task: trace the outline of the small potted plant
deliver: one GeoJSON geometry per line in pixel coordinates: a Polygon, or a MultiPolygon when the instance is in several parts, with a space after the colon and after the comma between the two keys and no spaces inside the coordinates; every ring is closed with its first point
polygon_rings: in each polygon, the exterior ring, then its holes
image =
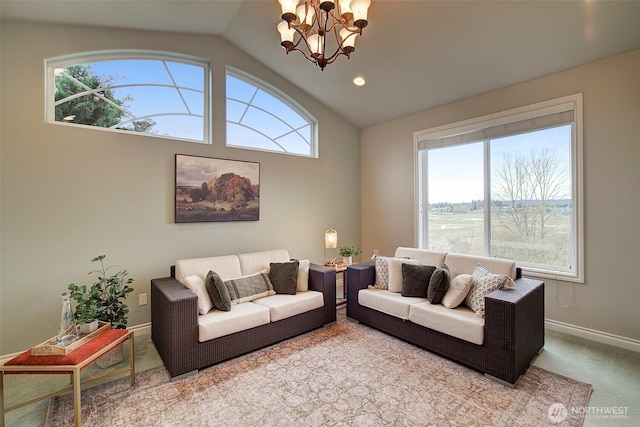
{"type": "Polygon", "coordinates": [[[98,315],[100,310],[99,303],[95,300],[92,299],[77,305],[74,316],[78,325],[79,332],[82,334],[88,334],[95,331],[99,327],[98,315]]]}
{"type": "MultiPolygon", "coordinates": [[[[89,273],[89,275],[97,273],[97,281],[90,287],[83,285],[79,286],[74,283],[68,285],[72,298],[77,302],[75,318],[90,316],[93,308],[97,307],[97,313],[93,316],[99,320],[110,323],[113,329],[126,329],[128,308],[124,301],[129,293],[134,291],[129,285],[133,282],[125,269],[109,276],[106,271],[113,267],[105,267],[104,263],[105,255],[101,255],[92,259],[91,262],[100,262],[100,268],[89,273]]],[[[108,367],[123,360],[122,346],[119,351],[109,353],[97,361],[99,367],[108,367]],[[115,352],[115,357],[112,356],[115,352]]]]}
{"type": "Polygon", "coordinates": [[[352,263],[352,257],[358,255],[362,253],[362,251],[360,248],[353,246],[339,246],[339,253],[343,258],[343,263],[347,265],[351,265],[352,263]]]}

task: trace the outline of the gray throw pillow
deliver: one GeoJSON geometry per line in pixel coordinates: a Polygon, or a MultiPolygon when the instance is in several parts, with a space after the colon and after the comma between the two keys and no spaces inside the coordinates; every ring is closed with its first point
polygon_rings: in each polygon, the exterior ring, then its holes
{"type": "Polygon", "coordinates": [[[226,285],[219,275],[213,271],[209,271],[206,277],[205,286],[215,308],[224,311],[230,311],[232,303],[230,295],[226,285]]]}
{"type": "Polygon", "coordinates": [[[299,262],[296,260],[291,262],[279,263],[270,263],[270,270],[269,275],[274,291],[278,294],[296,295],[297,277],[299,266],[299,262]]]}
{"type": "Polygon", "coordinates": [[[276,294],[275,293],[267,272],[260,272],[248,276],[244,276],[234,279],[229,280],[224,282],[230,294],[232,304],[238,304],[252,301],[256,299],[276,294]]]}
{"type": "Polygon", "coordinates": [[[440,304],[450,285],[451,279],[451,274],[447,265],[445,263],[442,267],[436,268],[430,279],[427,296],[431,304],[440,304]]]}
{"type": "Polygon", "coordinates": [[[404,263],[402,265],[402,273],[403,279],[401,295],[407,297],[419,297],[426,298],[430,280],[432,275],[436,269],[436,266],[416,265],[404,263]]]}

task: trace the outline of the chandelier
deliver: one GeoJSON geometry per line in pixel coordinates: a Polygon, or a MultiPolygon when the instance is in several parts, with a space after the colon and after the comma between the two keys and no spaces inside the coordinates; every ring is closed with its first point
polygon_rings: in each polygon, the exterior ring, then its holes
{"type": "Polygon", "coordinates": [[[345,55],[348,59],[355,48],[355,41],[357,36],[362,34],[362,29],[368,25],[367,13],[371,0],[306,0],[298,6],[299,0],[278,0],[282,8],[282,21],[277,26],[281,39],[281,46],[285,49],[287,54],[292,51],[298,51],[308,60],[316,65],[322,70],[329,64],[333,63],[339,55],[345,55]]]}

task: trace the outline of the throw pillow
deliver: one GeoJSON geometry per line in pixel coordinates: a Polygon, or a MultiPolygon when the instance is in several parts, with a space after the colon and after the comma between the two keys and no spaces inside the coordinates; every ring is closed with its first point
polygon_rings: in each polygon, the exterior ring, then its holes
{"type": "Polygon", "coordinates": [[[388,261],[388,269],[389,273],[388,282],[388,291],[396,293],[401,293],[402,289],[403,282],[402,265],[406,263],[407,264],[418,265],[418,260],[414,259],[394,258],[390,258],[388,261]]]}
{"type": "Polygon", "coordinates": [[[296,292],[304,292],[308,291],[309,281],[309,276],[310,262],[307,258],[303,260],[298,260],[299,264],[299,268],[297,278],[297,283],[296,292]]]}
{"type": "Polygon", "coordinates": [[[198,298],[198,304],[197,302],[198,310],[199,314],[203,315],[209,312],[213,308],[213,304],[207,292],[204,280],[198,275],[191,275],[184,278],[183,285],[196,294],[198,298]]]}
{"type": "Polygon", "coordinates": [[[299,261],[290,261],[292,262],[280,263],[270,263],[270,267],[269,278],[276,294],[296,295],[297,279],[299,265],[299,261]]]}
{"type": "Polygon", "coordinates": [[[210,297],[215,308],[224,311],[230,311],[232,306],[231,299],[228,289],[221,277],[215,271],[209,271],[207,275],[205,283],[206,289],[210,297]]]}
{"type": "Polygon", "coordinates": [[[381,289],[388,289],[388,284],[389,270],[388,261],[389,257],[377,255],[375,258],[375,283],[372,288],[381,289]]]}
{"type": "Polygon", "coordinates": [[[431,277],[428,286],[427,297],[431,304],[439,304],[449,288],[451,279],[451,274],[447,265],[445,263],[442,267],[436,268],[431,277]]]}
{"type": "Polygon", "coordinates": [[[417,265],[403,263],[402,268],[403,282],[401,295],[407,297],[418,297],[427,298],[427,291],[431,277],[436,268],[435,266],[417,265]]]}
{"type": "Polygon", "coordinates": [[[472,275],[468,274],[459,274],[452,280],[448,290],[443,297],[441,303],[448,308],[455,308],[462,303],[470,291],[472,284],[472,275]]]}
{"type": "Polygon", "coordinates": [[[508,276],[501,274],[493,273],[484,266],[480,264],[477,264],[472,275],[472,285],[468,295],[465,299],[465,304],[475,312],[478,317],[484,317],[485,305],[485,297],[496,290],[502,288],[507,281],[508,276]]]}
{"type": "Polygon", "coordinates": [[[276,294],[269,279],[269,275],[265,271],[250,275],[241,277],[225,281],[225,284],[229,290],[232,304],[238,304],[255,300],[255,299],[276,294]]]}

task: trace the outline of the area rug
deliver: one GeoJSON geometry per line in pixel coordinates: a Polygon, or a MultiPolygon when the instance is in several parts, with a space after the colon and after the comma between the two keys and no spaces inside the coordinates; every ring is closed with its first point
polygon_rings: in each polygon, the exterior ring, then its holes
{"type": "MultiPolygon", "coordinates": [[[[514,390],[485,378],[482,374],[363,325],[340,319],[337,323],[200,371],[195,375],[172,383],[164,366],[139,373],[135,387],[130,387],[128,378],[119,379],[82,391],[82,426],[414,426],[582,426],[584,411],[578,410],[587,406],[592,386],[531,366],[514,390]]],[[[46,426],[73,426],[73,407],[71,395],[52,397],[46,426]]]]}

